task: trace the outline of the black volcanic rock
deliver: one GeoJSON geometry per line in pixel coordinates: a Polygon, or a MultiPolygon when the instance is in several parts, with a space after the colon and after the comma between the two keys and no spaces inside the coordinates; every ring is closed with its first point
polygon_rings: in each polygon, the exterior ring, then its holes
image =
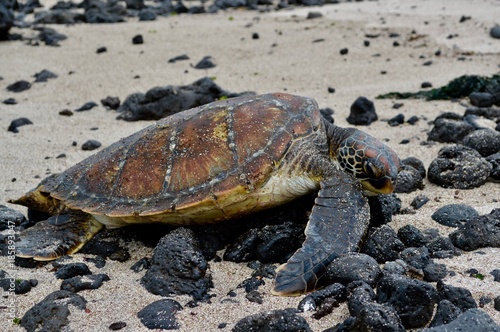
{"type": "Polygon", "coordinates": [[[170,299],[163,299],[152,303],[142,309],[137,315],[143,325],[144,325],[149,329],[169,330],[178,329],[180,327],[175,316],[177,312],[183,309],[180,303],[174,300],[170,299]]]}
{"type": "Polygon", "coordinates": [[[68,317],[70,316],[72,310],[82,310],[86,309],[86,300],[81,296],[71,292],[63,290],[59,290],[52,293],[47,296],[40,302],[27,311],[23,317],[22,317],[20,325],[28,331],[34,331],[38,330],[43,331],[60,331],[65,330],[69,323],[68,317]]]}
{"type": "Polygon", "coordinates": [[[469,251],[485,247],[500,247],[500,209],[494,209],[490,214],[477,217],[469,221],[465,225],[460,225],[458,229],[449,235],[449,237],[455,246],[463,250],[469,251]]]}
{"type": "Polygon", "coordinates": [[[19,118],[12,121],[8,128],[8,131],[15,133],[17,133],[19,132],[18,128],[22,126],[27,125],[33,124],[33,122],[27,118],[21,117],[23,118],[19,118]]]}
{"type": "Polygon", "coordinates": [[[375,109],[374,103],[366,98],[361,96],[357,98],[353,104],[352,104],[350,109],[350,113],[347,119],[348,123],[352,125],[368,125],[377,120],[378,118],[375,109]]]}
{"type": "Polygon", "coordinates": [[[440,208],[433,213],[431,217],[433,220],[443,225],[451,227],[457,227],[479,216],[478,212],[472,207],[468,205],[462,204],[449,204],[440,208]]]}
{"type": "Polygon", "coordinates": [[[405,328],[416,328],[425,326],[431,319],[433,315],[434,306],[438,300],[437,291],[431,284],[397,275],[387,275],[380,280],[377,287],[377,303],[386,303],[395,308],[405,328]]]}
{"type": "Polygon", "coordinates": [[[428,177],[429,181],[445,188],[468,189],[481,186],[486,182],[492,170],[492,165],[481,156],[476,150],[460,145],[444,146],[438,153],[438,157],[431,162],[428,169],[428,177]]]}
{"type": "Polygon", "coordinates": [[[465,146],[472,148],[479,152],[481,156],[486,157],[496,153],[500,151],[500,132],[490,129],[481,129],[473,132],[464,137],[461,143],[465,146]]]}
{"type": "Polygon", "coordinates": [[[312,331],[304,318],[297,315],[297,309],[284,309],[282,310],[273,310],[259,313],[248,316],[238,321],[231,331],[234,332],[263,331],[295,331],[310,332],[312,331]]]}
{"type": "Polygon", "coordinates": [[[234,97],[240,95],[232,93],[222,89],[211,78],[205,77],[189,85],[183,86],[174,86],[170,85],[162,87],[156,87],[149,90],[146,94],[140,93],[130,94],[117,110],[121,114],[117,117],[126,121],[149,120],[155,120],[195,107],[212,102],[224,97],[234,97]]]}
{"type": "Polygon", "coordinates": [[[151,260],[151,266],[142,279],[141,282],[146,289],[154,294],[165,296],[173,294],[182,294],[191,295],[194,300],[202,300],[208,297],[207,291],[212,287],[211,277],[207,272],[208,265],[198,245],[198,241],[192,231],[186,228],[177,228],[162,238],[156,247],[151,260]]]}

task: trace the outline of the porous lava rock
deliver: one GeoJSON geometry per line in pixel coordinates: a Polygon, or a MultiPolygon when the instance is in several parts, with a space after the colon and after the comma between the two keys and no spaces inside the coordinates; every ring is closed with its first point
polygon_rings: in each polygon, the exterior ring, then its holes
{"type": "Polygon", "coordinates": [[[491,178],[495,180],[500,181],[500,152],[489,156],[485,159],[492,165],[492,170],[490,176],[491,178]]]}
{"type": "Polygon", "coordinates": [[[437,282],[436,286],[440,300],[446,300],[450,301],[453,305],[457,306],[461,311],[465,311],[473,308],[477,308],[477,305],[471,293],[468,289],[462,287],[458,287],[446,284],[441,280],[437,282]]]}
{"type": "Polygon", "coordinates": [[[144,287],[150,292],[157,295],[166,296],[173,294],[184,295],[191,295],[194,300],[203,300],[208,298],[207,292],[212,286],[211,276],[207,272],[208,264],[199,248],[198,242],[193,231],[186,228],[180,227],[169,233],[160,240],[154,251],[151,261],[151,266],[141,280],[144,287]]]}
{"type": "Polygon", "coordinates": [[[384,225],[379,228],[370,230],[367,239],[362,247],[361,252],[375,258],[378,263],[384,263],[387,261],[392,261],[400,258],[400,253],[404,248],[404,244],[399,239],[395,231],[391,227],[384,225]]]}
{"type": "Polygon", "coordinates": [[[372,302],[366,304],[355,318],[349,331],[375,331],[398,332],[404,332],[406,330],[396,310],[390,305],[372,302]]]}
{"type": "Polygon", "coordinates": [[[474,131],[474,127],[470,124],[462,120],[462,118],[457,119],[453,116],[448,115],[437,118],[434,122],[434,126],[430,132],[428,136],[428,140],[440,142],[445,143],[457,143],[461,141],[465,136],[474,131]]]}
{"type": "Polygon", "coordinates": [[[441,300],[438,304],[435,315],[433,319],[429,325],[429,327],[435,327],[447,324],[454,320],[462,314],[462,310],[461,310],[448,300],[441,300]]]}
{"type": "Polygon", "coordinates": [[[81,292],[79,291],[90,289],[92,290],[101,287],[105,281],[111,280],[107,274],[93,274],[91,275],[77,276],[64,280],[61,285],[61,289],[70,291],[74,293],[81,292]]]}
{"type": "Polygon", "coordinates": [[[437,291],[431,284],[414,279],[407,278],[403,276],[395,275],[387,275],[380,280],[377,286],[377,303],[386,303],[394,307],[405,328],[417,328],[422,327],[429,323],[433,315],[434,307],[438,299],[437,291]]]}
{"type": "Polygon", "coordinates": [[[392,216],[400,212],[401,208],[401,200],[394,194],[389,194],[387,195],[380,195],[368,197],[368,200],[370,208],[370,227],[379,227],[392,221],[392,216]]]}
{"type": "Polygon", "coordinates": [[[443,206],[434,212],[431,216],[432,219],[440,224],[450,227],[457,227],[479,216],[479,213],[472,207],[468,205],[462,204],[449,204],[444,206],[443,206]]]}
{"type": "Polygon", "coordinates": [[[488,178],[492,170],[493,166],[475,150],[461,145],[444,146],[438,153],[438,157],[430,163],[428,170],[428,177],[429,181],[440,186],[445,188],[468,189],[478,187],[484,184],[488,178]]]}
{"type": "Polygon", "coordinates": [[[377,120],[378,118],[375,108],[374,103],[365,97],[359,96],[354,102],[351,106],[349,115],[347,118],[347,122],[352,125],[368,125],[377,120]]]}
{"type": "Polygon", "coordinates": [[[479,152],[481,156],[486,157],[496,153],[500,152],[500,132],[490,129],[481,129],[473,132],[464,137],[461,143],[463,145],[471,148],[479,152]]]}
{"type": "Polygon", "coordinates": [[[334,283],[329,285],[322,289],[313,292],[304,297],[298,304],[298,310],[302,311],[302,312],[318,310],[328,299],[333,299],[333,301],[337,301],[339,303],[347,300],[348,296],[348,292],[345,286],[339,283],[334,283]]]}
{"type": "Polygon", "coordinates": [[[56,272],[55,273],[56,278],[61,279],[68,279],[77,276],[89,275],[92,274],[92,273],[88,267],[85,263],[81,263],[77,262],[79,263],[70,263],[57,268],[56,272]]]}
{"type": "Polygon", "coordinates": [[[479,216],[469,221],[465,225],[460,225],[458,229],[449,235],[453,245],[463,250],[470,251],[485,247],[500,247],[500,209],[493,209],[490,214],[479,216]]]}
{"type": "Polygon", "coordinates": [[[396,193],[408,193],[424,188],[423,178],[420,171],[416,169],[412,166],[403,164],[397,176],[396,187],[394,191],[396,193]]]}
{"type": "Polygon", "coordinates": [[[18,226],[22,223],[26,221],[26,219],[24,215],[20,212],[3,205],[0,205],[0,231],[2,231],[8,229],[13,229],[13,228],[18,226]]]}
{"type": "Polygon", "coordinates": [[[487,313],[480,309],[471,309],[466,311],[459,316],[454,320],[448,324],[430,328],[421,330],[421,332],[445,332],[468,331],[492,331],[490,332],[500,331],[500,327],[487,313]]]}
{"type": "Polygon", "coordinates": [[[150,329],[171,330],[181,328],[176,318],[175,314],[183,309],[180,303],[174,300],[170,299],[163,299],[152,303],[140,310],[137,315],[143,325],[150,329]]]}
{"type": "Polygon", "coordinates": [[[18,128],[22,126],[27,125],[33,124],[33,122],[27,118],[23,117],[15,119],[11,122],[8,128],[8,131],[15,133],[19,133],[19,132],[18,128]]]}
{"type": "Polygon", "coordinates": [[[127,121],[148,120],[155,120],[192,108],[209,103],[222,98],[231,97],[235,97],[241,94],[234,94],[222,89],[210,78],[204,77],[188,85],[182,86],[177,86],[169,85],[161,87],[156,87],[151,89],[145,93],[136,93],[129,95],[117,110],[121,114],[117,117],[127,121]]]}
{"type": "Polygon", "coordinates": [[[340,283],[346,285],[355,281],[362,281],[373,287],[375,286],[382,274],[381,268],[375,259],[365,254],[357,253],[351,253],[353,254],[344,255],[336,259],[329,265],[325,274],[326,282],[329,283],[340,283]]]}
{"type": "Polygon", "coordinates": [[[85,310],[87,301],[80,295],[64,290],[60,290],[52,293],[47,296],[40,302],[28,310],[22,318],[20,325],[28,331],[34,331],[38,330],[43,331],[64,331],[69,323],[68,317],[71,313],[71,310],[79,309],[80,310],[85,310]]]}
{"type": "Polygon", "coordinates": [[[301,246],[305,239],[304,230],[300,225],[290,222],[286,222],[282,224],[272,225],[268,225],[262,228],[255,228],[251,229],[240,236],[226,248],[223,258],[225,260],[236,262],[243,262],[256,259],[263,263],[273,263],[278,262],[283,263],[301,246]]]}
{"type": "Polygon", "coordinates": [[[281,331],[290,332],[295,331],[310,332],[312,331],[305,319],[297,314],[297,310],[289,308],[289,309],[267,311],[248,316],[238,321],[231,331],[234,332],[263,331],[281,331]]]}

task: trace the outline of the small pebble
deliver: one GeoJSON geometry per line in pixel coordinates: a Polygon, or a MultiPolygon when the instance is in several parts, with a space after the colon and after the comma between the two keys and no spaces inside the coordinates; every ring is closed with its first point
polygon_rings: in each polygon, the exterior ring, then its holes
{"type": "Polygon", "coordinates": [[[99,105],[96,104],[98,103],[92,102],[88,102],[86,103],[80,107],[76,109],[75,108],[75,112],[78,112],[87,111],[99,105]]]}
{"type": "Polygon", "coordinates": [[[388,124],[392,127],[398,126],[404,123],[405,119],[404,115],[400,113],[394,117],[388,120],[388,124]]]}
{"type": "Polygon", "coordinates": [[[99,141],[95,140],[88,140],[82,144],[82,150],[87,151],[91,151],[96,149],[100,147],[101,145],[101,143],[99,141]]]}
{"type": "Polygon", "coordinates": [[[44,69],[40,72],[35,74],[34,76],[35,78],[35,82],[38,83],[42,82],[46,82],[50,79],[57,78],[58,76],[52,72],[44,69]]]}
{"type": "Polygon", "coordinates": [[[496,270],[492,270],[490,273],[494,278],[495,283],[496,282],[500,282],[500,269],[494,269],[496,270]]]}
{"type": "Polygon", "coordinates": [[[19,118],[12,121],[8,128],[8,131],[15,133],[19,133],[19,132],[18,128],[22,126],[27,125],[33,124],[33,122],[27,118],[21,117],[23,118],[19,118]]]}
{"type": "Polygon", "coordinates": [[[344,55],[348,54],[348,48],[343,48],[340,50],[340,54],[342,55],[344,55]]]}
{"type": "Polygon", "coordinates": [[[207,69],[212,68],[216,66],[216,64],[214,60],[211,56],[206,56],[200,60],[194,67],[196,69],[207,69]]]}
{"type": "Polygon", "coordinates": [[[101,104],[108,109],[117,110],[120,105],[120,99],[117,97],[113,97],[109,96],[101,100],[101,104]]]}
{"type": "Polygon", "coordinates": [[[17,100],[14,98],[8,98],[2,101],[2,103],[6,105],[13,105],[17,104],[17,100]]]}
{"type": "Polygon", "coordinates": [[[490,30],[490,36],[497,39],[500,39],[500,25],[494,25],[490,30]]]}
{"type": "Polygon", "coordinates": [[[188,60],[190,59],[188,55],[184,54],[178,56],[176,56],[172,58],[171,57],[168,61],[168,63],[174,63],[178,61],[188,60]]]}
{"type": "Polygon", "coordinates": [[[415,197],[410,204],[415,210],[417,210],[419,209],[428,202],[429,202],[430,199],[426,196],[424,194],[420,194],[415,197]]]}
{"type": "Polygon", "coordinates": [[[310,11],[307,16],[306,19],[314,19],[323,17],[323,14],[321,12],[315,11],[310,11]]]}
{"type": "Polygon", "coordinates": [[[500,311],[500,295],[498,296],[494,299],[494,306],[495,310],[500,311]]]}
{"type": "Polygon", "coordinates": [[[97,47],[96,53],[98,54],[107,52],[107,48],[103,46],[98,48],[97,47]]]}
{"type": "Polygon", "coordinates": [[[74,114],[71,110],[67,109],[65,109],[61,111],[60,110],[59,115],[65,116],[69,116],[68,117],[73,115],[74,114]]]}
{"type": "Polygon", "coordinates": [[[22,92],[31,88],[31,83],[28,83],[30,82],[23,80],[21,80],[7,86],[7,89],[8,91],[17,93],[22,92]]]}
{"type": "Polygon", "coordinates": [[[139,34],[139,35],[134,36],[132,39],[132,44],[136,45],[141,44],[145,43],[144,42],[143,36],[139,34]]]}
{"type": "Polygon", "coordinates": [[[110,331],[111,330],[115,330],[113,331],[120,330],[126,327],[128,325],[125,322],[121,321],[113,323],[109,326],[110,331]]]}

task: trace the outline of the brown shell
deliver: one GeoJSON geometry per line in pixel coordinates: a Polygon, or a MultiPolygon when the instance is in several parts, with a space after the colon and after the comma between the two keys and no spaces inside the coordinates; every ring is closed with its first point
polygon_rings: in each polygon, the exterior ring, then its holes
{"type": "Polygon", "coordinates": [[[46,182],[41,190],[62,201],[70,208],[79,209],[92,214],[102,214],[112,217],[131,217],[161,214],[170,211],[180,212],[187,207],[210,203],[216,206],[219,199],[233,195],[248,193],[266,183],[294,140],[306,136],[317,129],[321,120],[317,105],[312,99],[280,93],[236,98],[216,102],[176,114],[119,141],[46,182]]]}

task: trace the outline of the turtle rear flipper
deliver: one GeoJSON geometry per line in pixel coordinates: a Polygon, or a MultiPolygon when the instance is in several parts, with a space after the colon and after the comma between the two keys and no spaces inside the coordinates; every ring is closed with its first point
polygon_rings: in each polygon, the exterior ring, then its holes
{"type": "Polygon", "coordinates": [[[38,261],[46,261],[53,260],[62,256],[76,252],[89,240],[103,228],[103,225],[96,220],[89,214],[77,211],[71,211],[64,215],[53,216],[47,220],[42,221],[20,233],[20,241],[16,243],[16,256],[23,258],[32,258],[38,261]]]}
{"type": "Polygon", "coordinates": [[[349,174],[339,173],[336,177],[321,182],[321,189],[316,200],[305,231],[306,239],[301,248],[297,250],[289,260],[278,268],[274,287],[272,291],[273,295],[290,296],[299,295],[314,290],[320,278],[325,272],[328,265],[340,255],[358,250],[367,230],[369,222],[369,207],[366,199],[363,195],[360,186],[349,174]]]}

